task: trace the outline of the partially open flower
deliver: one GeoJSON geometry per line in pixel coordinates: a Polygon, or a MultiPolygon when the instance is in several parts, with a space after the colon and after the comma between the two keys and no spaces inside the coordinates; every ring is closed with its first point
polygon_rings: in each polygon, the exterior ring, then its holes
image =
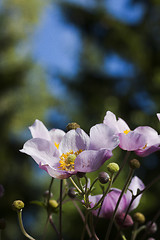
{"type": "MultiPolygon", "coordinates": [[[[160,136],[153,128],[146,126],[137,127],[137,128],[132,131],[130,129],[126,122],[122,119],[120,118],[116,119],[116,117],[112,112],[108,111],[107,110],[103,123],[106,125],[112,128],[113,130],[119,137],[120,142],[119,147],[123,149],[124,150],[131,151],[135,151],[135,153],[139,156],[144,157],[156,151],[160,150],[160,136]]],[[[157,116],[160,121],[160,115],[158,112],[157,116]]]]}
{"type": "MultiPolygon", "coordinates": [[[[125,216],[126,211],[131,201],[132,197],[131,190],[134,195],[136,194],[138,189],[142,190],[143,188],[144,190],[144,184],[138,177],[134,176],[128,188],[127,192],[124,194],[123,195],[118,207],[116,214],[117,222],[121,223],[122,225],[122,216],[125,216]]],[[[110,218],[111,218],[112,215],[114,211],[120,195],[121,194],[121,190],[116,188],[111,188],[111,190],[106,196],[103,201],[103,202],[99,216],[99,217],[110,218]]],[[[93,196],[89,196],[89,200],[91,203],[91,207],[95,207],[93,206],[99,201],[102,196],[103,195],[97,195],[93,196]]],[[[134,200],[129,210],[129,212],[136,208],[138,205],[140,201],[141,195],[134,200]]],[[[132,223],[132,219],[128,216],[127,217],[126,222],[124,222],[126,226],[131,224],[132,223]]],[[[97,210],[93,210],[92,213],[96,216],[99,210],[98,208],[97,210]]]]}

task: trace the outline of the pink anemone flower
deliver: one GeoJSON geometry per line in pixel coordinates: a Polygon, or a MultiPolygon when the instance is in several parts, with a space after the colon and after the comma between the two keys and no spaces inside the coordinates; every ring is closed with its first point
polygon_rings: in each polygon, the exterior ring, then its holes
{"type": "Polygon", "coordinates": [[[132,132],[126,122],[122,119],[120,118],[116,119],[116,117],[112,112],[108,111],[107,110],[103,123],[108,126],[112,128],[113,130],[119,137],[120,142],[119,147],[123,149],[124,150],[131,151],[135,151],[136,154],[143,157],[147,156],[152,153],[160,149],[159,147],[160,143],[160,136],[153,128],[146,126],[142,126],[137,128],[133,131],[132,132]]]}
{"type": "Polygon", "coordinates": [[[34,124],[29,128],[31,132],[33,138],[27,141],[24,145],[22,150],[20,151],[29,155],[34,159],[41,169],[44,169],[51,177],[62,179],[67,178],[79,172],[90,172],[95,171],[107,160],[112,156],[112,150],[119,145],[119,136],[115,136],[112,130],[108,127],[103,124],[98,124],[94,126],[90,129],[90,137],[80,128],[75,129],[71,130],[66,133],[59,129],[53,129],[49,131],[47,129],[41,121],[36,120],[34,124]]]}
{"type": "MultiPolygon", "coordinates": [[[[121,200],[116,213],[116,220],[118,223],[122,222],[125,215],[127,209],[130,203],[132,198],[132,194],[135,195],[136,195],[138,189],[141,190],[143,190],[145,186],[144,185],[142,181],[136,176],[134,177],[133,177],[131,182],[126,193],[124,193],[121,200]]],[[[116,188],[112,188],[111,190],[104,199],[100,212],[99,217],[104,218],[111,218],[115,209],[117,202],[121,193],[121,190],[116,188]]],[[[89,199],[91,203],[91,207],[93,207],[99,200],[102,196],[103,195],[96,195],[94,196],[90,196],[89,199]]],[[[141,194],[134,200],[129,210],[129,212],[136,208],[139,204],[142,194],[141,194]]],[[[123,226],[129,226],[133,224],[132,217],[131,219],[130,215],[127,215],[125,222],[124,221],[123,226]]],[[[97,210],[93,210],[92,212],[96,217],[99,210],[100,209],[95,209],[97,210]]]]}

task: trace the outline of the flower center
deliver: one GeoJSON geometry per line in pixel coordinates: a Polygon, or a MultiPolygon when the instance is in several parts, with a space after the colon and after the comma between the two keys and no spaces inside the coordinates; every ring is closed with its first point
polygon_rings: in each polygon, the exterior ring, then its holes
{"type": "Polygon", "coordinates": [[[127,135],[130,131],[131,130],[125,130],[123,133],[127,135]]]}
{"type": "Polygon", "coordinates": [[[81,150],[76,151],[78,152],[73,152],[73,150],[68,151],[70,152],[64,153],[60,156],[60,162],[59,160],[60,165],[59,167],[61,170],[72,171],[74,170],[74,163],[77,156],[78,155],[84,150],[79,149],[81,150]]]}

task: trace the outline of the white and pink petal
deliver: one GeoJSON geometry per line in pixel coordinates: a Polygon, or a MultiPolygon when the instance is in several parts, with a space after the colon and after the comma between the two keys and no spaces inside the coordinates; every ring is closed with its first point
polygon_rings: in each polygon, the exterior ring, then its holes
{"type": "Polygon", "coordinates": [[[49,132],[45,126],[41,121],[37,120],[35,120],[34,124],[31,126],[29,128],[33,138],[40,138],[45,139],[49,141],[51,140],[49,132]]]}
{"type": "Polygon", "coordinates": [[[89,148],[93,150],[98,150],[102,148],[105,148],[109,150],[113,150],[115,148],[119,145],[119,138],[114,132],[111,128],[104,124],[97,124],[91,128],[90,131],[90,146],[89,148]]]}

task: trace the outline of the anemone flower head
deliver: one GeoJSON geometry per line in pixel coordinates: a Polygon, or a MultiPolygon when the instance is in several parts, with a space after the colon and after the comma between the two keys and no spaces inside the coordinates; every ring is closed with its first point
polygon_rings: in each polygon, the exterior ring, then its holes
{"type": "Polygon", "coordinates": [[[34,124],[29,128],[31,132],[33,138],[27,141],[24,145],[22,150],[20,151],[29,155],[36,161],[40,168],[48,172],[52,177],[61,179],[70,177],[70,176],[79,172],[91,172],[96,170],[108,159],[112,156],[112,150],[119,145],[119,138],[113,134],[113,131],[108,127],[103,124],[98,124],[91,128],[90,133],[90,137],[80,128],[70,130],[66,133],[59,129],[53,129],[49,131],[47,129],[41,121],[36,120],[34,124]],[[103,132],[105,133],[105,141],[103,141],[104,137],[103,135],[100,137],[96,135],[103,132]],[[101,143],[99,142],[101,137],[101,143]]]}
{"type": "Polygon", "coordinates": [[[157,116],[160,122],[160,113],[157,113],[157,116]]]}
{"type": "Polygon", "coordinates": [[[115,134],[117,134],[119,137],[120,142],[119,147],[123,149],[123,150],[132,151],[138,150],[140,148],[144,147],[146,142],[145,137],[141,134],[137,132],[133,131],[131,131],[129,127],[125,121],[119,117],[117,121],[115,114],[109,111],[107,111],[105,116],[104,119],[103,123],[108,126],[112,128],[115,134]]]}
{"type": "MultiPolygon", "coordinates": [[[[128,207],[130,203],[132,198],[132,194],[135,195],[136,195],[138,189],[141,190],[143,190],[145,186],[144,185],[142,181],[137,177],[135,177],[137,176],[133,177],[131,182],[126,193],[124,193],[119,204],[116,214],[116,218],[118,223],[122,222],[122,216],[124,217],[128,207]]],[[[107,218],[111,218],[111,216],[112,216],[119,198],[120,194],[121,194],[121,190],[116,188],[112,188],[111,190],[104,199],[101,208],[99,215],[99,217],[107,218]]],[[[93,206],[99,201],[102,196],[103,195],[97,195],[93,196],[90,196],[89,199],[91,203],[91,207],[95,207],[93,206]]],[[[129,212],[136,208],[138,205],[140,201],[142,195],[139,195],[133,202],[129,210],[129,212]]],[[[124,223],[126,227],[127,226],[134,224],[133,223],[131,219],[128,215],[124,223]]],[[[93,210],[92,213],[96,216],[97,216],[99,209],[95,210],[93,210]]]]}

